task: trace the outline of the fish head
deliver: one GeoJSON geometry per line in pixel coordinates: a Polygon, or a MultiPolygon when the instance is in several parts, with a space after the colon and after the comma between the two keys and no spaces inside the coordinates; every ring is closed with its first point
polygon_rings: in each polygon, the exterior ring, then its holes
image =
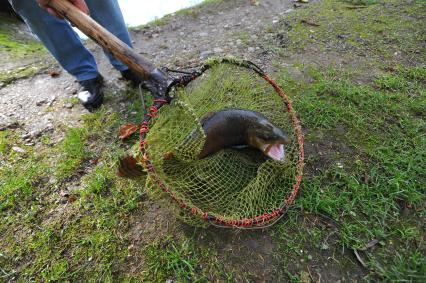
{"type": "Polygon", "coordinates": [[[285,150],[284,145],[289,144],[290,140],[289,138],[283,130],[276,126],[266,119],[262,119],[262,120],[254,122],[251,126],[247,131],[248,137],[248,144],[253,147],[257,148],[265,154],[275,160],[283,161],[285,157],[285,150]]]}

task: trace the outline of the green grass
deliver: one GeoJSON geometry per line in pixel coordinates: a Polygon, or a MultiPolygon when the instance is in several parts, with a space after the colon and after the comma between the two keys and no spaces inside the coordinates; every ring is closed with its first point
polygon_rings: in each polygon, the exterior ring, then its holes
{"type": "Polygon", "coordinates": [[[376,0],[340,0],[343,2],[351,4],[357,6],[357,5],[362,6],[377,4],[378,1],[376,0]]]}
{"type": "Polygon", "coordinates": [[[0,42],[1,52],[6,52],[13,55],[17,58],[21,58],[36,53],[42,52],[44,49],[40,43],[34,40],[30,39],[26,37],[20,37],[16,35],[16,30],[10,28],[12,27],[17,28],[13,26],[16,22],[16,20],[11,18],[6,17],[2,17],[0,21],[0,42]]]}
{"type": "Polygon", "coordinates": [[[85,157],[87,159],[87,154],[84,143],[87,136],[87,131],[83,129],[75,128],[70,128],[66,133],[64,139],[61,144],[59,148],[60,155],[57,162],[55,169],[55,174],[58,178],[60,180],[70,176],[80,165],[85,157]]]}
{"type": "Polygon", "coordinates": [[[0,64],[2,64],[13,62],[12,67],[8,67],[8,69],[0,69],[0,88],[16,80],[33,76],[42,70],[46,69],[46,65],[33,58],[45,58],[46,51],[40,43],[28,36],[23,36],[16,31],[20,28],[16,25],[16,20],[3,15],[0,21],[0,64]],[[22,62],[28,62],[29,63],[19,63],[22,62]]]}
{"type": "Polygon", "coordinates": [[[371,67],[390,62],[396,63],[401,60],[401,54],[404,60],[415,62],[424,62],[426,58],[422,51],[425,38],[425,33],[421,32],[425,25],[421,15],[425,10],[419,1],[408,4],[394,0],[370,1],[348,1],[356,5],[365,4],[362,9],[348,9],[347,1],[325,0],[314,4],[308,9],[297,10],[281,20],[274,32],[274,43],[272,48],[287,59],[293,53],[299,54],[307,52],[319,52],[325,55],[332,55],[338,52],[339,59],[362,61],[366,66],[356,64],[357,71],[368,71],[371,67]],[[303,19],[318,26],[312,26],[302,21],[303,19]],[[375,1],[375,5],[368,5],[375,1]]]}
{"type": "MultiPolygon", "coordinates": [[[[372,257],[370,262],[375,274],[390,279],[397,275],[407,280],[415,280],[424,268],[424,258],[418,253],[414,243],[420,244],[424,253],[425,246],[422,238],[425,232],[425,226],[402,215],[398,202],[403,202],[419,211],[424,218],[426,171],[425,165],[426,155],[422,149],[426,146],[424,137],[426,128],[424,113],[426,98],[424,68],[402,68],[377,79],[375,85],[369,86],[353,84],[333,68],[324,74],[312,69],[309,74],[315,79],[309,84],[288,80],[288,76],[283,75],[282,85],[289,89],[297,110],[303,121],[307,142],[325,144],[332,141],[336,146],[325,159],[315,154],[308,156],[308,167],[310,162],[319,169],[318,174],[306,174],[298,204],[302,209],[314,213],[326,213],[341,224],[339,231],[339,242],[343,247],[360,249],[373,239],[400,240],[411,244],[396,243],[382,247],[379,253],[388,254],[380,259],[372,257]],[[399,258],[389,257],[394,249],[399,249],[399,258]],[[386,261],[386,265],[380,265],[380,260],[386,261]],[[401,264],[402,260],[408,264],[401,264]]],[[[292,246],[302,246],[316,239],[297,236],[295,242],[285,244],[292,246]]],[[[300,233],[313,233],[297,227],[300,233]]]]}
{"type": "Polygon", "coordinates": [[[19,68],[4,71],[0,71],[0,79],[1,87],[2,87],[11,83],[17,80],[34,76],[42,70],[46,69],[46,67],[43,63],[38,65],[33,65],[22,67],[17,67],[19,68]]]}
{"type": "Polygon", "coordinates": [[[145,24],[134,28],[142,28],[146,26],[151,26],[149,27],[158,26],[163,26],[167,24],[173,19],[174,15],[190,16],[194,18],[196,18],[201,10],[202,9],[210,5],[219,4],[217,3],[225,2],[222,0],[204,0],[204,1],[194,6],[187,8],[182,9],[174,13],[170,14],[168,14],[160,18],[157,18],[145,24]]]}
{"type": "MultiPolygon", "coordinates": [[[[235,281],[248,275],[259,276],[265,269],[264,254],[253,251],[253,264],[245,268],[246,258],[240,263],[228,255],[231,250],[238,254],[243,241],[227,239],[247,234],[254,239],[270,236],[274,246],[271,252],[276,260],[271,266],[276,272],[285,275],[287,281],[300,282],[309,277],[307,267],[314,278],[334,282],[327,275],[333,274],[348,281],[356,279],[375,282],[423,282],[426,274],[426,224],[425,190],[426,74],[424,55],[416,53],[422,46],[420,7],[415,1],[404,6],[397,1],[379,1],[362,9],[347,10],[348,2],[326,0],[295,12],[291,19],[287,45],[279,47],[281,56],[305,54],[314,45],[328,55],[326,41],[330,42],[333,51],[348,59],[367,53],[367,63],[381,74],[366,73],[368,80],[359,80],[362,67],[328,64],[295,63],[292,69],[298,69],[307,79],[296,78],[281,68],[273,75],[291,98],[302,122],[306,143],[306,168],[301,190],[294,206],[278,224],[265,231],[230,234],[220,230],[196,230],[180,224],[167,214],[161,215],[171,203],[156,192],[146,190],[144,180],[123,180],[115,175],[118,157],[125,153],[136,139],[124,145],[117,141],[116,133],[120,125],[128,121],[138,122],[140,115],[130,116],[131,111],[141,111],[137,94],[131,91],[123,93],[130,106],[124,113],[106,107],[90,115],[83,115],[80,128],[65,129],[64,139],[53,147],[51,138],[43,136],[42,147],[35,150],[22,144],[19,130],[0,131],[0,280],[33,281],[164,281],[169,279],[179,282],[235,281]],[[367,268],[362,268],[353,255],[353,249],[360,250],[373,240],[379,240],[376,245],[360,253],[367,268]],[[347,33],[347,46],[343,48],[335,34],[347,33]],[[309,27],[299,21],[306,16],[321,27],[309,27]],[[396,50],[404,50],[401,61],[391,59],[396,50]],[[23,154],[12,150],[13,145],[24,148],[27,152],[23,154]],[[202,237],[210,235],[211,241],[203,242],[202,237]],[[313,39],[309,30],[315,30],[313,39]]],[[[269,26],[271,34],[284,36],[284,24],[275,29],[269,26]]],[[[373,1],[350,1],[351,5],[368,4],[373,1]]],[[[106,101],[117,98],[107,93],[106,101]]]]}
{"type": "Polygon", "coordinates": [[[157,282],[163,281],[172,278],[178,281],[193,281],[195,274],[195,267],[198,263],[198,260],[194,254],[194,248],[188,240],[184,241],[179,245],[176,245],[174,241],[173,242],[170,238],[162,243],[154,243],[147,247],[147,265],[148,267],[147,278],[151,277],[152,281],[157,282]]]}

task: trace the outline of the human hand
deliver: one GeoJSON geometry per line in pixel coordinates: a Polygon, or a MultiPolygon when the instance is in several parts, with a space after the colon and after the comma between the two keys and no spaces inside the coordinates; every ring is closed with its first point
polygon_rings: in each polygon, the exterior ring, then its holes
{"type": "MultiPolygon", "coordinates": [[[[75,6],[80,10],[86,14],[89,14],[89,9],[85,1],[86,0],[67,0],[75,6]]],[[[45,9],[51,14],[57,17],[62,18],[54,9],[48,6],[49,2],[51,2],[51,0],[37,0],[38,4],[45,9]]]]}

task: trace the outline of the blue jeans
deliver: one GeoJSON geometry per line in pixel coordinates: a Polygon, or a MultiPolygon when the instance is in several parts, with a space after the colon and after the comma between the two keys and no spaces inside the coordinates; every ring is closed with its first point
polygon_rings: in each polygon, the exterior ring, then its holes
{"type": "MultiPolygon", "coordinates": [[[[74,31],[68,22],[57,18],[49,14],[43,9],[39,7],[35,0],[9,0],[15,11],[20,14],[32,31],[40,40],[66,71],[76,77],[78,81],[93,79],[99,75],[98,69],[93,55],[84,47],[79,37],[74,31]]],[[[92,18],[131,47],[131,40],[120,9],[117,0],[86,0],[92,18]]],[[[128,70],[127,66],[112,56],[109,52],[105,52],[111,63],[117,70],[121,71],[128,70]]]]}

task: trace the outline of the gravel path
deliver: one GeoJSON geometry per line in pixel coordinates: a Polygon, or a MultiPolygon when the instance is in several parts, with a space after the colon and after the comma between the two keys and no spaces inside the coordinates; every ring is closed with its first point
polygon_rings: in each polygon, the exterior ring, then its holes
{"type": "MultiPolygon", "coordinates": [[[[265,0],[256,5],[247,0],[242,1],[224,1],[195,8],[169,16],[159,24],[133,29],[132,34],[135,50],[148,58],[160,66],[166,65],[173,68],[188,67],[199,64],[204,59],[213,55],[231,55],[252,60],[264,67],[269,71],[275,71],[271,67],[271,61],[273,57],[263,45],[271,35],[264,31],[278,21],[279,17],[292,12],[294,5],[292,1],[286,0],[265,0]]],[[[0,89],[0,129],[10,127],[21,127],[23,137],[36,137],[46,132],[56,131],[64,126],[76,126],[80,121],[80,115],[87,112],[80,104],[71,103],[80,89],[73,77],[62,71],[50,57],[47,64],[53,64],[52,68],[59,71],[60,75],[54,78],[45,71],[33,77],[22,79],[0,89]]],[[[100,48],[92,42],[88,42],[88,46],[93,52],[99,65],[100,70],[106,79],[106,89],[114,93],[118,93],[126,87],[119,79],[119,74],[111,66],[100,48]]],[[[119,97],[105,103],[110,104],[118,103],[119,97]]]]}

